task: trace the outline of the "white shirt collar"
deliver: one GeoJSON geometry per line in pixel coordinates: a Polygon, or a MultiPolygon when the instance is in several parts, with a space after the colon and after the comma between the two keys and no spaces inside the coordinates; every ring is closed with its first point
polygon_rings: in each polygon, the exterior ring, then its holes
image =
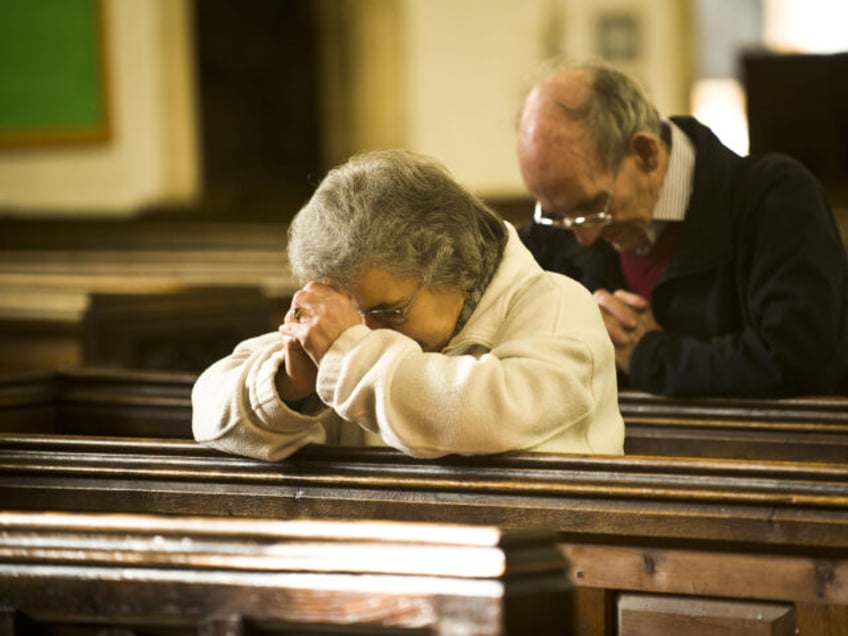
{"type": "Polygon", "coordinates": [[[687,135],[671,121],[667,121],[663,124],[669,127],[671,134],[671,145],[667,170],[658,198],[653,211],[653,221],[683,221],[692,191],[692,184],[695,161],[695,149],[687,135]]]}

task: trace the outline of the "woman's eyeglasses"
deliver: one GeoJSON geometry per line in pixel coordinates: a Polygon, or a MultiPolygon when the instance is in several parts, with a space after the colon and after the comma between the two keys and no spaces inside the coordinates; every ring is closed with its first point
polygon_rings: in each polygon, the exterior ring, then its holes
{"type": "Polygon", "coordinates": [[[368,310],[360,313],[363,318],[370,320],[387,327],[397,327],[407,323],[407,314],[415,301],[421,288],[420,283],[409,299],[400,306],[395,308],[382,309],[382,308],[368,310]]]}

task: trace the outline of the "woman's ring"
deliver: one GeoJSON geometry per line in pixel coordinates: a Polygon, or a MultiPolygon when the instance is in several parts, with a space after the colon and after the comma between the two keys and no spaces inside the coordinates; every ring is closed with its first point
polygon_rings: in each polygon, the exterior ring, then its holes
{"type": "Polygon", "coordinates": [[[293,319],[297,322],[299,322],[305,311],[303,307],[295,307],[294,310],[293,315],[293,319]]]}

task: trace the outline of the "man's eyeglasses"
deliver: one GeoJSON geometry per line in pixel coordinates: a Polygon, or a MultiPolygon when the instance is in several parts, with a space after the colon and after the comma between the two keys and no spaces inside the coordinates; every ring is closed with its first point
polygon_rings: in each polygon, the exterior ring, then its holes
{"type": "Polygon", "coordinates": [[[407,315],[411,307],[415,301],[421,288],[420,283],[409,299],[400,306],[395,308],[381,308],[360,312],[360,315],[367,320],[370,320],[387,327],[397,327],[407,323],[407,315]]]}
{"type": "Polygon", "coordinates": [[[533,219],[535,223],[564,229],[585,228],[599,228],[612,223],[612,216],[609,211],[613,195],[612,191],[606,191],[606,203],[600,211],[590,212],[578,210],[566,216],[546,213],[538,201],[535,205],[533,219]]]}

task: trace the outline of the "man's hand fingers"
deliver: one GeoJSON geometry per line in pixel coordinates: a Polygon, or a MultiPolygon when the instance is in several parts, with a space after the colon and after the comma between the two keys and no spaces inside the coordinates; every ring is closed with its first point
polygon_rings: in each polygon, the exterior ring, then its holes
{"type": "Polygon", "coordinates": [[[622,289],[618,289],[613,294],[614,297],[622,302],[632,309],[639,311],[643,311],[649,308],[650,304],[648,300],[638,294],[622,289]]]}
{"type": "Polygon", "coordinates": [[[598,289],[593,295],[596,302],[604,313],[610,316],[616,320],[623,329],[632,329],[636,327],[637,323],[637,311],[632,308],[619,298],[604,289],[598,289]]]}
{"type": "Polygon", "coordinates": [[[602,310],[602,317],[603,317],[606,329],[614,345],[622,345],[628,342],[630,337],[630,330],[622,326],[619,321],[608,313],[602,310]]]}

